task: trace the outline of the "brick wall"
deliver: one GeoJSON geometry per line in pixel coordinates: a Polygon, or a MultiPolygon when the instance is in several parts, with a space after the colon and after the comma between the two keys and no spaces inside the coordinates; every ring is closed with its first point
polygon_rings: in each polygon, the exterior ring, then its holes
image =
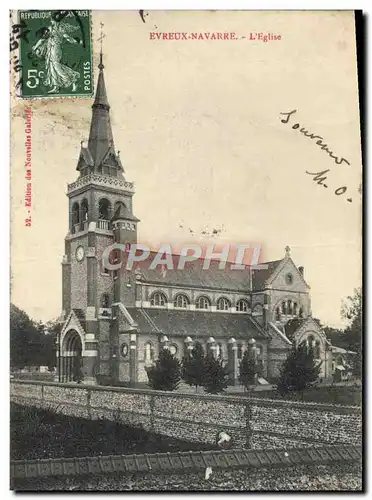
{"type": "Polygon", "coordinates": [[[52,408],[65,414],[94,419],[98,418],[119,419],[124,423],[132,425],[142,425],[145,429],[156,433],[194,442],[215,443],[217,431],[225,430],[233,437],[235,446],[249,446],[255,448],[269,448],[305,446],[321,446],[327,444],[362,444],[362,422],[361,409],[357,407],[261,399],[193,394],[170,393],[150,390],[90,386],[44,382],[12,380],[11,385],[11,399],[21,404],[52,408]]]}

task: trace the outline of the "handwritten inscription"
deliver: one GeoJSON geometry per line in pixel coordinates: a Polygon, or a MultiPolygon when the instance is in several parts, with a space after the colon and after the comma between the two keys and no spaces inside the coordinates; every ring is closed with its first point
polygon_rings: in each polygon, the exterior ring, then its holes
{"type": "MultiPolygon", "coordinates": [[[[311,140],[319,139],[315,143],[332,158],[335,162],[335,163],[339,165],[343,163],[350,165],[349,161],[345,158],[336,156],[329,148],[327,144],[323,142],[324,138],[321,136],[311,133],[299,124],[299,123],[295,123],[292,125],[292,129],[297,130],[305,136],[311,140]]],[[[284,116],[285,114],[286,118],[281,120],[282,123],[287,124],[289,123],[290,119],[298,110],[294,110],[286,113],[279,113],[284,116]]]]}
{"type": "MultiPolygon", "coordinates": [[[[338,165],[340,165],[344,163],[350,166],[350,162],[343,157],[335,155],[334,153],[324,141],[324,139],[321,135],[314,134],[298,123],[293,123],[293,119],[291,123],[291,119],[296,112],[297,114],[297,110],[293,110],[289,112],[280,112],[280,115],[284,116],[284,118],[280,118],[282,124],[291,124],[293,130],[297,130],[307,138],[313,141],[317,141],[314,143],[323,151],[338,165]]],[[[312,176],[314,181],[320,186],[328,189],[328,184],[324,183],[328,180],[327,174],[331,172],[330,168],[319,172],[310,172],[306,170],[306,174],[312,176]]],[[[337,197],[345,194],[347,190],[347,186],[342,186],[335,189],[334,193],[337,197]]],[[[345,199],[351,203],[353,199],[349,197],[345,199]]]]}

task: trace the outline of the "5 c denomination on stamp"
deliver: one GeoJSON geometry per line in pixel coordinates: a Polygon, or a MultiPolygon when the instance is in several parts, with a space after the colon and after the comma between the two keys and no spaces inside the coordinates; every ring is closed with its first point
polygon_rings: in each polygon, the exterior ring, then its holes
{"type": "Polygon", "coordinates": [[[29,10],[27,11],[19,11],[19,22],[27,28],[28,36],[20,39],[19,53],[22,67],[21,90],[21,96],[26,98],[37,97],[78,96],[91,96],[93,92],[92,57],[91,44],[91,14],[89,10],[64,11],[58,10],[29,10]]]}

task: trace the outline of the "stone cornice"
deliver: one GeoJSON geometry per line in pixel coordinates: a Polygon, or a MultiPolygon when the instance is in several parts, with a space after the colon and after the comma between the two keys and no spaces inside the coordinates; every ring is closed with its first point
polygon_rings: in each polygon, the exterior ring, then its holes
{"type": "Polygon", "coordinates": [[[134,183],[126,181],[118,177],[114,177],[102,174],[90,174],[76,180],[74,183],[68,184],[67,189],[68,194],[91,185],[105,189],[109,189],[120,190],[127,193],[132,194],[134,193],[134,183]]]}

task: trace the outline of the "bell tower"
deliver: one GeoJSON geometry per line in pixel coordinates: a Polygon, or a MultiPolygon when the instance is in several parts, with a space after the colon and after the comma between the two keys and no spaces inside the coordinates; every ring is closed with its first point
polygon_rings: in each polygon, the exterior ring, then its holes
{"type": "MultiPolygon", "coordinates": [[[[95,383],[95,378],[97,373],[110,375],[110,361],[115,354],[116,347],[111,338],[111,307],[114,302],[120,302],[116,285],[117,275],[105,268],[101,261],[104,249],[116,242],[128,244],[137,243],[137,224],[139,220],[134,216],[132,200],[134,193],[133,183],[126,180],[119,152],[115,148],[110,118],[110,107],[107,96],[104,73],[103,55],[101,50],[96,93],[92,108],[92,116],[88,142],[82,141],[77,165],[78,177],[76,181],[68,185],[67,195],[69,200],[69,230],[65,240],[65,252],[62,263],[62,316],[63,326],[59,343],[59,355],[63,358],[75,356],[66,342],[72,319],[80,337],[81,347],[81,377],[84,383],[95,383]]],[[[64,368],[65,359],[59,371],[63,373],[61,381],[73,381],[76,376],[71,369],[64,368]]],[[[71,366],[78,366],[75,359],[71,366]]]]}

